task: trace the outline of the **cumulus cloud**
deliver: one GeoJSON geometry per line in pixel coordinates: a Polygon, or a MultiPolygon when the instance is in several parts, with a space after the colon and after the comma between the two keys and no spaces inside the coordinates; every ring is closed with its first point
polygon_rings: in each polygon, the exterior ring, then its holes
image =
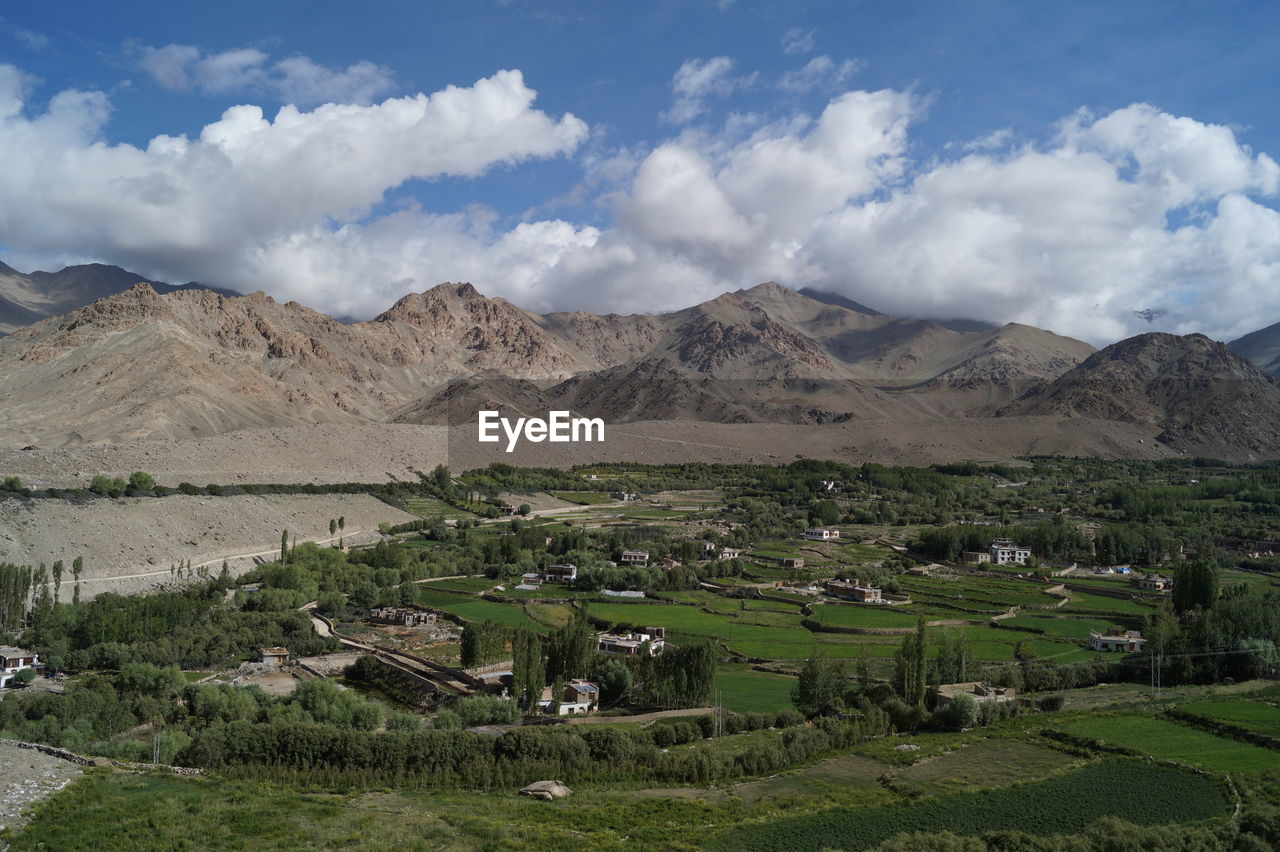
{"type": "Polygon", "coordinates": [[[788,55],[809,53],[813,50],[816,29],[793,28],[784,33],[781,42],[783,52],[788,55]]]}
{"type": "Polygon", "coordinates": [[[342,70],[320,65],[303,56],[293,56],[272,63],[268,54],[256,48],[240,48],[211,54],[193,45],[170,44],[162,47],[139,46],[135,48],[138,65],[163,87],[173,91],[195,91],[217,95],[241,92],[268,93],[282,102],[305,106],[330,102],[368,104],[394,88],[394,77],[390,69],[363,60],[342,70]]]}
{"type": "Polygon", "coordinates": [[[909,125],[921,119],[923,106],[908,94],[888,91],[847,93],[832,100],[820,117],[704,133],[686,133],[651,150],[612,202],[616,222],[589,246],[567,250],[546,278],[543,289],[575,296],[578,305],[601,310],[668,309],[767,279],[838,292],[892,314],[941,318],[962,317],[1033,324],[1101,344],[1154,328],[1182,333],[1199,331],[1227,340],[1273,321],[1280,280],[1280,215],[1262,202],[1280,191],[1280,166],[1239,143],[1230,129],[1171,115],[1141,103],[1097,117],[1083,112],[1065,118],[1048,145],[1013,147],[1011,134],[997,132],[953,158],[921,164],[907,160],[909,125]],[[1134,313],[1147,307],[1162,314],[1151,325],[1134,313]]]}
{"type": "MultiPolygon", "coordinates": [[[[30,257],[105,257],[143,272],[295,295],[321,308],[349,309],[402,295],[365,276],[318,275],[304,270],[317,245],[351,248],[393,230],[393,224],[419,220],[430,235],[457,228],[461,246],[495,243],[499,259],[517,237],[491,239],[464,221],[403,211],[388,220],[364,221],[389,190],[409,180],[476,176],[500,166],[571,153],[588,134],[585,123],[570,114],[557,119],[533,108],[534,94],[518,71],[501,71],[466,88],[450,87],[432,94],[389,99],[375,106],[325,105],[307,113],[288,105],[269,120],[257,106],[234,106],[194,138],[158,135],[144,147],[107,143],[102,136],[111,108],[104,93],[67,90],[55,96],[43,113],[27,116],[23,110],[23,79],[14,69],[0,65],[0,197],[0,242],[30,257]],[[299,270],[290,274],[280,258],[293,245],[299,270]]],[[[432,278],[433,257],[416,255],[420,275],[432,278]]],[[[562,238],[547,229],[549,245],[562,238]]]]}
{"type": "Polygon", "coordinates": [[[827,55],[816,56],[802,67],[784,73],[778,81],[778,88],[789,93],[803,93],[822,86],[838,86],[844,83],[860,69],[861,65],[857,60],[845,60],[838,64],[827,55]]]}
{"type": "MultiPolygon", "coordinates": [[[[192,138],[160,135],[143,147],[111,143],[103,133],[112,105],[101,92],[64,91],[37,112],[26,102],[29,80],[15,68],[0,65],[0,240],[14,261],[105,260],[160,277],[264,290],[329,311],[369,316],[406,292],[449,280],[471,280],[483,291],[538,310],[654,311],[679,308],[764,279],[834,291],[883,311],[906,316],[1024,322],[1100,343],[1148,330],[1200,331],[1226,340],[1274,321],[1280,282],[1280,215],[1268,205],[1280,190],[1280,165],[1241,143],[1230,129],[1139,104],[1097,115],[1082,111],[1062,118],[1046,142],[1032,145],[1004,128],[972,142],[957,142],[930,160],[913,159],[911,130],[927,113],[920,97],[896,90],[842,92],[816,114],[737,114],[721,124],[690,126],[650,147],[588,152],[579,203],[595,199],[612,218],[600,228],[545,217],[510,226],[483,205],[449,213],[430,210],[430,185],[415,189],[417,201],[386,211],[387,192],[407,181],[471,177],[536,158],[572,155],[587,138],[587,125],[570,114],[556,118],[534,108],[534,94],[518,71],[499,72],[472,85],[360,106],[285,107],[270,119],[257,106],[234,106],[192,138]],[[1150,324],[1134,313],[1148,308],[1160,315],[1150,324]]],[[[709,59],[689,65],[677,92],[696,99],[722,93],[733,64],[709,59]]]]}
{"type": "Polygon", "coordinates": [[[756,74],[733,76],[734,61],[728,57],[721,56],[706,60],[691,59],[684,62],[673,77],[672,88],[675,97],[671,109],[663,113],[661,117],[666,122],[679,125],[688,123],[706,111],[706,100],[710,97],[725,97],[737,90],[749,88],[757,78],[756,74]]]}

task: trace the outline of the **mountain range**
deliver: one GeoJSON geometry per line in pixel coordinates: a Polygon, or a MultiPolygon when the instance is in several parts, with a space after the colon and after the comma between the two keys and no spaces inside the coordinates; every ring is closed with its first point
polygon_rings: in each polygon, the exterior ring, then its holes
{"type": "MultiPolygon", "coordinates": [[[[1058,417],[1145,425],[1153,439],[1182,452],[1246,459],[1280,455],[1280,385],[1255,364],[1201,335],[1143,334],[1098,351],[1086,343],[1020,324],[947,323],[891,317],[840,297],[766,283],[672,313],[653,315],[536,314],[500,298],[486,298],[469,284],[447,284],[405,296],[371,321],[343,323],[295,302],[281,304],[261,292],[241,296],[194,286],[160,287],[134,280],[133,286],[0,337],[0,397],[6,401],[0,446],[62,446],[153,437],[192,438],[249,428],[325,423],[461,423],[483,406],[528,414],[560,407],[615,422],[648,420],[810,424],[924,421],[982,418],[1058,417]]],[[[70,272],[23,276],[3,267],[6,299],[20,278],[50,306],[58,300],[38,286],[61,276],[58,299],[82,298],[70,272]]],[[[123,269],[94,267],[113,288],[123,269]]]]}

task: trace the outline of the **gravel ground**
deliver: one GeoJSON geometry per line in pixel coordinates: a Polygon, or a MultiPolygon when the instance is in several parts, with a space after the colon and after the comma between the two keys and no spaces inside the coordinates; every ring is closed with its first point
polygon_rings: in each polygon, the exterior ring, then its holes
{"type": "Polygon", "coordinates": [[[0,745],[0,828],[20,826],[24,823],[22,812],[33,804],[54,794],[80,775],[82,771],[80,766],[39,752],[7,745],[0,745]]]}
{"type": "MultiPolygon", "coordinates": [[[[168,568],[179,561],[190,559],[194,567],[207,562],[215,574],[226,557],[233,572],[240,573],[252,566],[256,558],[272,559],[277,554],[282,531],[289,530],[292,539],[328,541],[330,519],[345,517],[345,541],[351,545],[377,540],[377,525],[382,522],[397,523],[414,518],[368,495],[281,495],[213,497],[173,495],[162,498],[97,499],[77,504],[62,500],[0,500],[0,561],[33,565],[63,560],[68,566],[77,555],[85,557],[82,597],[108,590],[130,592],[172,581],[168,568]]],[[[73,583],[68,569],[61,584],[61,599],[70,600],[73,583]]]]}

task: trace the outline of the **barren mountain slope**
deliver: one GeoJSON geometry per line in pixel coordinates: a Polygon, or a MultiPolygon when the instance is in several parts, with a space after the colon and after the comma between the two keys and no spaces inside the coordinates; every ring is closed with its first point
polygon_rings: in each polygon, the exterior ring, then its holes
{"type": "Polygon", "coordinates": [[[1225,345],[1198,334],[1182,336],[1152,332],[1116,343],[1099,352],[1042,390],[1034,391],[1002,411],[1004,415],[1064,414],[1159,426],[1158,440],[1183,452],[1232,458],[1276,456],[1280,451],[1280,383],[1248,361],[1229,351],[1225,345]]]}
{"type": "Polygon", "coordinates": [[[9,333],[20,327],[85,306],[98,299],[126,291],[136,283],[146,281],[159,293],[193,289],[209,289],[222,295],[231,296],[240,295],[233,291],[196,284],[173,285],[149,281],[144,277],[115,266],[94,263],[67,267],[55,272],[36,271],[25,275],[0,262],[0,333],[9,333]]]}
{"type": "Polygon", "coordinates": [[[1280,378],[1280,322],[1251,333],[1229,343],[1227,347],[1237,354],[1251,361],[1260,368],[1274,377],[1280,378]]]}

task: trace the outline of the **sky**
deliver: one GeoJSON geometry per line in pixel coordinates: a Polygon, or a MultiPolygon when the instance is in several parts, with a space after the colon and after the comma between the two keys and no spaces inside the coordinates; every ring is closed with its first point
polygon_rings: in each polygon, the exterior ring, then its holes
{"type": "Polygon", "coordinates": [[[121,2],[0,5],[0,258],[23,272],[85,262],[113,263],[155,279],[263,291],[337,315],[371,318],[406,293],[457,280],[537,311],[654,312],[677,309],[765,281],[835,292],[892,315],[1026,323],[1101,344],[1146,331],[1201,332],[1225,341],[1280,320],[1280,115],[1274,98],[1280,79],[1280,5],[1270,2],[897,2],[740,0],[388,2],[357,4],[310,0],[168,4],[121,2]]]}

